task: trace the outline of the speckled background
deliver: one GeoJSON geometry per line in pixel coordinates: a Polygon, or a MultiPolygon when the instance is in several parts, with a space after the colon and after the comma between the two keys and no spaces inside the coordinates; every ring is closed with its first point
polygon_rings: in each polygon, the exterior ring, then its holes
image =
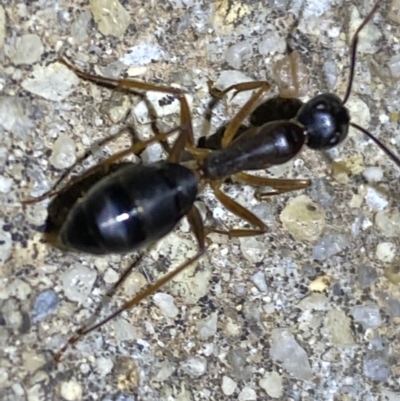
{"type": "MultiPolygon", "coordinates": [[[[74,156],[127,124],[134,124],[142,139],[151,133],[149,126],[137,123],[134,112],[124,115],[141,100],[134,96],[121,95],[80,80],[53,63],[61,53],[85,70],[116,77],[128,74],[150,82],[179,85],[191,95],[195,134],[200,135],[208,94],[207,79],[217,80],[222,71],[237,69],[253,80],[269,79],[274,94],[278,91],[272,75],[272,65],[283,57],[286,39],[300,54],[310,81],[305,99],[330,88],[343,97],[348,73],[349,32],[372,7],[373,1],[190,1],[122,1],[123,10],[112,16],[110,26],[95,23],[89,2],[45,0],[30,2],[2,0],[0,12],[0,400],[180,400],[400,400],[399,362],[400,350],[398,327],[400,315],[398,236],[400,229],[398,168],[367,138],[352,131],[348,142],[326,155],[306,150],[293,163],[272,171],[277,176],[313,178],[312,188],[258,202],[251,187],[241,185],[227,186],[227,193],[259,215],[271,228],[267,235],[242,241],[211,234],[206,257],[163,290],[174,298],[158,294],[70,348],[56,367],[51,356],[91,313],[135,255],[99,257],[62,252],[45,244],[42,234],[47,212],[47,202],[22,207],[20,201],[50,188],[60,174],[57,163],[69,163],[74,156]],[[293,219],[292,202],[300,206],[294,211],[318,229],[314,234],[282,224],[282,210],[293,219]],[[61,152],[54,144],[61,135],[61,152]]],[[[348,102],[354,121],[369,129],[398,153],[400,148],[398,117],[399,83],[399,2],[384,2],[374,18],[358,59],[352,97],[348,102]]],[[[185,220],[174,233],[149,251],[107,308],[108,312],[129,297],[141,283],[152,280],[193,253],[195,243],[185,220]]],[[[219,204],[208,190],[199,197],[199,206],[207,220],[225,226],[242,225],[219,204]]],[[[217,108],[211,132],[236,112],[235,105],[217,108]]],[[[104,154],[111,154],[129,143],[127,136],[105,147],[104,154]]],[[[177,124],[177,114],[158,120],[161,129],[177,124]]],[[[114,2],[105,0],[97,6],[106,14],[114,2]]],[[[151,161],[158,152],[157,148],[143,157],[151,161]]]]}

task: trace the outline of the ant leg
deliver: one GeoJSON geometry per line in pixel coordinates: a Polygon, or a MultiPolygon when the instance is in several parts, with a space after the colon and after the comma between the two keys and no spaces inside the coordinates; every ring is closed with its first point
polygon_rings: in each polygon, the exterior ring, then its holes
{"type": "Polygon", "coordinates": [[[67,348],[74,344],[87,334],[97,329],[125,311],[140,303],[144,299],[151,295],[185,269],[190,265],[198,260],[205,252],[205,232],[199,211],[194,205],[187,215],[188,220],[195,235],[198,245],[198,250],[196,255],[186,261],[165,275],[154,283],[149,285],[146,289],[127,302],[113,313],[104,319],[90,327],[84,327],[76,332],[77,333],[67,341],[66,345],[57,352],[54,356],[54,360],[58,362],[67,348]]]}
{"type": "MultiPolygon", "coordinates": [[[[75,163],[64,171],[53,185],[51,189],[41,196],[51,196],[49,194],[53,192],[60,184],[66,177],[68,177],[75,168],[80,165],[91,156],[93,155],[92,147],[86,151],[82,157],[75,161],[75,163]]],[[[126,126],[114,134],[97,142],[95,145],[99,147],[103,147],[108,143],[116,139],[122,135],[127,131],[133,136],[133,127],[129,126],[126,126]]],[[[24,204],[26,201],[21,202],[24,204]]]]}
{"type": "Polygon", "coordinates": [[[266,81],[254,81],[241,83],[232,85],[227,88],[223,90],[219,90],[213,86],[213,83],[210,79],[208,82],[209,92],[213,98],[209,103],[205,117],[205,120],[209,122],[211,120],[212,112],[220,100],[222,100],[224,96],[231,91],[235,91],[232,97],[232,99],[238,94],[242,92],[252,90],[259,89],[263,87],[265,88],[264,91],[269,90],[271,85],[266,81]]]}
{"type": "Polygon", "coordinates": [[[263,86],[268,86],[268,90],[271,87],[267,81],[253,81],[240,83],[232,85],[227,88],[223,90],[216,89],[213,85],[213,83],[210,79],[208,82],[209,91],[211,95],[219,100],[226,96],[226,94],[233,90],[235,91],[232,97],[232,99],[237,95],[242,92],[251,90],[258,89],[263,86]]]}
{"type": "Polygon", "coordinates": [[[184,135],[177,139],[174,144],[170,154],[170,162],[179,162],[181,155],[183,152],[186,144],[194,146],[194,139],[191,115],[188,103],[183,90],[177,88],[161,85],[148,83],[140,81],[128,79],[114,79],[86,73],[72,65],[66,58],[60,58],[58,61],[66,66],[82,79],[95,83],[102,86],[121,91],[137,90],[161,92],[173,95],[180,103],[180,108],[181,122],[180,126],[184,135]]]}
{"type": "Polygon", "coordinates": [[[123,272],[121,276],[118,280],[106,293],[102,298],[100,302],[97,306],[92,315],[84,322],[82,326],[83,328],[92,326],[95,323],[97,316],[100,312],[110,301],[112,297],[113,297],[117,290],[123,283],[127,278],[134,268],[140,263],[144,256],[144,252],[140,252],[138,256],[135,261],[130,264],[123,272]]]}
{"type": "Polygon", "coordinates": [[[263,177],[254,176],[246,173],[236,173],[234,177],[248,184],[255,186],[267,186],[273,188],[273,191],[257,194],[257,199],[263,199],[270,196],[281,194],[298,190],[308,188],[311,184],[311,180],[307,179],[282,179],[263,177]]]}
{"type": "Polygon", "coordinates": [[[226,128],[221,142],[222,148],[226,148],[232,141],[237,131],[245,118],[249,116],[256,106],[258,101],[264,93],[270,88],[269,84],[264,82],[260,86],[259,90],[252,95],[252,96],[238,112],[234,117],[229,123],[226,128]]]}
{"type": "Polygon", "coordinates": [[[232,213],[246,221],[252,225],[259,228],[255,229],[230,229],[226,231],[212,228],[214,227],[208,227],[204,228],[208,231],[215,232],[222,234],[228,235],[231,237],[238,237],[253,236],[260,235],[266,233],[268,229],[264,222],[251,212],[247,209],[229,197],[220,189],[221,181],[216,181],[218,182],[211,183],[211,187],[216,197],[219,201],[222,204],[232,213]]]}
{"type": "Polygon", "coordinates": [[[77,182],[93,174],[100,167],[108,167],[117,161],[126,156],[133,154],[137,154],[144,150],[149,144],[166,140],[171,134],[175,134],[177,131],[181,130],[181,127],[176,127],[165,133],[160,134],[148,140],[135,143],[129,148],[119,152],[109,157],[98,164],[90,168],[85,172],[81,175],[71,178],[64,188],[62,188],[59,190],[51,190],[46,192],[40,196],[35,198],[29,199],[22,201],[22,204],[33,204],[41,201],[47,198],[60,194],[64,189],[69,187],[73,185],[77,182]]]}

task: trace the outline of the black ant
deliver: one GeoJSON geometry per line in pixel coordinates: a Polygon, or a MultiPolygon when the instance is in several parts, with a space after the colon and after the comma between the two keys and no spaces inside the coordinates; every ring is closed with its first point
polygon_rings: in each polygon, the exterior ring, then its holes
{"type": "Polygon", "coordinates": [[[242,171],[263,169],[292,160],[305,145],[316,150],[325,150],[339,145],[347,136],[350,125],[369,136],[400,167],[400,159],[369,132],[351,121],[349,113],[345,106],[351,92],[359,33],[370,20],[380,5],[379,0],[358,28],[352,40],[350,74],[346,93],[343,100],[331,93],[318,95],[300,107],[295,117],[289,120],[278,120],[247,129],[234,139],[243,121],[256,107],[261,97],[269,88],[268,82],[253,82],[235,85],[219,93],[218,98],[231,91],[257,90],[229,123],[224,131],[221,141],[221,148],[216,150],[202,149],[194,145],[193,132],[190,111],[183,92],[178,89],[129,80],[114,80],[84,73],[68,63],[65,59],[60,59],[81,78],[116,89],[153,90],[177,96],[181,106],[181,125],[166,133],[157,135],[150,140],[133,144],[131,148],[115,154],[77,178],[71,179],[63,190],[51,191],[38,198],[23,202],[32,203],[54,195],[72,194],[74,188],[80,194],[72,196],[64,221],[59,221],[51,235],[51,242],[59,247],[95,254],[122,253],[142,248],[159,240],[173,229],[182,217],[186,216],[195,235],[198,246],[197,253],[140,293],[102,321],[89,327],[82,327],[55,356],[57,362],[68,346],[143,300],[201,257],[206,252],[205,239],[207,232],[216,232],[234,237],[261,235],[268,231],[266,224],[251,212],[226,195],[220,188],[226,178],[233,176],[250,185],[269,187],[273,189],[260,197],[307,188],[311,184],[311,180],[274,179],[250,175],[242,171]],[[229,229],[223,230],[204,226],[199,212],[193,202],[206,184],[210,186],[218,200],[231,212],[256,228],[229,229]],[[131,163],[114,164],[126,155],[139,153],[150,143],[157,141],[164,142],[171,135],[178,132],[178,136],[169,152],[167,160],[145,165],[135,165],[131,163]],[[193,159],[182,163],[182,155],[186,149],[193,159]]]}

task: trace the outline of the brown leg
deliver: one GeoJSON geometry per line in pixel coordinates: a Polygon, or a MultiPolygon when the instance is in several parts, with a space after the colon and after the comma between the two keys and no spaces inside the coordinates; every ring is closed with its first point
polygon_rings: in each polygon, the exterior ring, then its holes
{"type": "Polygon", "coordinates": [[[311,180],[307,179],[280,179],[254,176],[246,173],[236,173],[234,177],[248,184],[255,186],[267,186],[273,188],[273,191],[258,194],[256,198],[262,199],[271,196],[285,193],[302,189],[308,188],[311,184],[311,180]]]}
{"type": "Polygon", "coordinates": [[[256,106],[263,93],[267,91],[270,87],[268,83],[264,82],[260,84],[260,88],[252,96],[238,112],[230,122],[226,128],[221,142],[222,148],[226,148],[232,141],[237,131],[241,125],[244,119],[249,116],[256,106]]]}
{"type": "Polygon", "coordinates": [[[224,90],[219,90],[213,86],[213,82],[209,80],[208,83],[209,91],[211,95],[219,100],[221,100],[225,95],[231,91],[235,91],[232,97],[232,99],[238,94],[242,92],[262,88],[260,87],[267,86],[267,90],[271,87],[267,81],[255,81],[245,82],[237,84],[232,85],[224,90]]]}
{"type": "Polygon", "coordinates": [[[220,188],[221,181],[211,183],[211,186],[216,197],[230,212],[241,218],[257,228],[258,229],[230,229],[226,231],[212,228],[214,227],[206,227],[206,231],[216,232],[222,234],[228,235],[232,237],[236,237],[253,236],[264,234],[268,229],[264,222],[247,209],[227,196],[220,188]]]}
{"type": "MultiPolygon", "coordinates": [[[[148,140],[135,143],[129,148],[114,154],[101,162],[97,165],[90,168],[81,175],[71,178],[64,188],[62,188],[59,190],[51,190],[46,192],[40,196],[35,198],[25,200],[20,203],[25,204],[33,204],[41,201],[49,197],[55,196],[62,192],[65,188],[70,187],[78,181],[93,174],[100,167],[105,167],[109,166],[114,163],[126,156],[133,154],[138,154],[144,150],[149,144],[166,140],[169,136],[175,133],[180,130],[180,127],[177,127],[164,134],[160,134],[148,140]]],[[[60,180],[56,182],[58,184],[60,180]]]]}
{"type": "Polygon", "coordinates": [[[85,73],[74,66],[65,58],[62,58],[58,61],[66,66],[82,79],[87,80],[106,87],[124,91],[136,89],[146,91],[152,91],[168,93],[174,95],[180,103],[181,123],[180,125],[183,135],[176,140],[170,154],[170,162],[179,162],[181,154],[184,150],[186,144],[194,145],[192,122],[189,106],[185,96],[185,92],[180,89],[172,87],[148,83],[140,81],[127,79],[113,79],[85,73]]]}
{"type": "MultiPolygon", "coordinates": [[[[40,199],[36,198],[33,200],[38,201],[44,199],[43,196],[46,198],[47,197],[52,195],[48,195],[54,191],[65,178],[68,177],[75,168],[80,165],[91,156],[94,154],[90,148],[89,150],[85,151],[84,155],[80,158],[70,167],[65,170],[53,185],[51,190],[48,191],[40,197],[40,199]]],[[[122,135],[127,131],[133,136],[134,134],[134,130],[132,126],[128,126],[123,128],[113,135],[101,140],[96,143],[96,146],[103,147],[108,143],[116,139],[122,135]]],[[[29,201],[22,201],[23,204],[32,203],[30,199],[29,201]]]]}
{"type": "MultiPolygon", "coordinates": [[[[225,95],[231,91],[235,91],[233,95],[232,99],[241,92],[255,89],[266,88],[262,91],[267,91],[270,87],[269,83],[265,81],[254,81],[241,83],[233,85],[229,87],[222,91],[217,89],[213,85],[213,83],[210,79],[208,82],[209,91],[213,98],[210,102],[206,113],[205,120],[210,121],[211,119],[212,111],[218,103],[225,95]]],[[[203,132],[203,136],[207,136],[207,133],[203,132]]]]}
{"type": "Polygon", "coordinates": [[[144,299],[151,295],[161,287],[172,279],[190,265],[199,259],[205,252],[205,233],[200,214],[194,205],[187,216],[187,218],[196,237],[199,249],[196,255],[186,261],[154,283],[150,285],[143,291],[127,302],[120,308],[112,314],[94,325],[89,327],[85,326],[79,330],[77,332],[74,336],[70,338],[64,347],[54,355],[55,362],[58,362],[69,345],[73,345],[84,336],[100,327],[119,315],[124,311],[129,309],[138,304],[144,299]]]}

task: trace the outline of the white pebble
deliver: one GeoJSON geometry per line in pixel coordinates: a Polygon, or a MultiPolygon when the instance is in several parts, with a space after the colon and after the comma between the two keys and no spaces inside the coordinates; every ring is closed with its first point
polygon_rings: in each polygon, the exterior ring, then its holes
{"type": "Polygon", "coordinates": [[[258,289],[259,291],[263,292],[267,292],[268,289],[266,281],[264,272],[260,271],[257,272],[251,276],[251,279],[258,289]]]}
{"type": "Polygon", "coordinates": [[[105,376],[111,372],[113,368],[114,365],[112,360],[110,358],[100,357],[99,357],[96,362],[97,368],[97,372],[98,372],[100,376],[105,376]]]}
{"type": "Polygon", "coordinates": [[[376,254],[377,258],[383,262],[387,262],[387,263],[391,262],[394,258],[396,254],[396,248],[395,244],[388,242],[383,242],[379,243],[376,250],[376,254]]]}
{"type": "Polygon", "coordinates": [[[76,159],[76,153],[75,144],[73,140],[69,137],[63,134],[61,134],[57,139],[54,144],[51,157],[50,158],[50,163],[56,168],[60,169],[64,169],[70,167],[75,163],[76,159]]]}
{"type": "Polygon", "coordinates": [[[379,120],[381,124],[385,124],[389,122],[390,120],[389,116],[385,115],[387,114],[382,114],[379,116],[379,120]]]}
{"type": "Polygon", "coordinates": [[[244,387],[240,393],[239,394],[239,398],[238,396],[239,401],[249,401],[256,400],[257,398],[257,396],[255,390],[250,387],[244,387]]]}
{"type": "Polygon", "coordinates": [[[159,45],[155,44],[150,44],[142,42],[130,48],[126,54],[119,59],[123,64],[131,66],[142,66],[166,57],[166,54],[159,45]]]}
{"type": "Polygon", "coordinates": [[[251,58],[253,55],[252,43],[248,41],[243,41],[229,47],[225,54],[225,59],[228,64],[235,69],[240,69],[243,61],[251,58]]]}
{"type": "Polygon", "coordinates": [[[211,315],[197,324],[197,328],[199,336],[202,339],[206,339],[215,335],[217,330],[217,326],[218,314],[216,313],[212,313],[211,315]]]}
{"type": "Polygon", "coordinates": [[[2,175],[0,175],[0,192],[4,193],[8,193],[9,192],[12,185],[13,181],[11,178],[5,177],[2,175]]]}
{"type": "Polygon", "coordinates": [[[64,291],[67,298],[72,301],[82,302],[82,303],[86,301],[93,286],[97,276],[96,272],[82,265],[76,265],[70,269],[62,274],[61,277],[62,282],[64,291]]]}
{"type": "Polygon", "coordinates": [[[282,397],[283,389],[283,385],[282,376],[277,373],[278,372],[272,371],[274,372],[266,372],[263,377],[259,382],[260,387],[264,389],[270,397],[275,398],[280,398],[282,397]]]}
{"type": "Polygon", "coordinates": [[[363,171],[362,175],[366,178],[368,182],[378,182],[382,180],[383,176],[383,172],[382,168],[378,167],[368,167],[363,171]]]}
{"type": "Polygon", "coordinates": [[[237,383],[229,377],[227,376],[223,376],[222,383],[221,387],[224,394],[225,395],[229,396],[233,394],[237,386],[237,383]]]}
{"type": "Polygon", "coordinates": [[[77,401],[81,399],[82,397],[83,390],[81,384],[74,380],[72,380],[68,382],[62,382],[61,387],[61,395],[65,400],[70,401],[77,401]]]}
{"type": "Polygon", "coordinates": [[[207,363],[206,359],[202,356],[197,356],[189,358],[188,359],[180,364],[181,368],[187,373],[191,376],[196,377],[202,376],[206,371],[207,369],[207,363]]]}
{"type": "Polygon", "coordinates": [[[32,73],[32,76],[24,80],[21,85],[26,90],[36,95],[52,101],[61,101],[71,94],[76,86],[79,84],[79,80],[76,75],[65,66],[59,63],[55,63],[44,67],[40,66],[35,67],[32,73]]]}
{"type": "Polygon", "coordinates": [[[104,275],[104,281],[108,284],[112,284],[117,282],[119,278],[119,276],[117,272],[111,268],[108,268],[104,275]]]}
{"type": "Polygon", "coordinates": [[[162,293],[156,293],[153,297],[154,303],[160,308],[161,312],[165,317],[169,318],[173,318],[177,316],[179,312],[178,308],[176,307],[174,303],[174,299],[170,294],[162,293]]]}
{"type": "Polygon", "coordinates": [[[388,202],[386,198],[378,192],[377,192],[375,188],[369,187],[367,189],[367,194],[366,192],[365,199],[367,204],[372,211],[380,211],[386,208],[388,204],[388,202]]]}

